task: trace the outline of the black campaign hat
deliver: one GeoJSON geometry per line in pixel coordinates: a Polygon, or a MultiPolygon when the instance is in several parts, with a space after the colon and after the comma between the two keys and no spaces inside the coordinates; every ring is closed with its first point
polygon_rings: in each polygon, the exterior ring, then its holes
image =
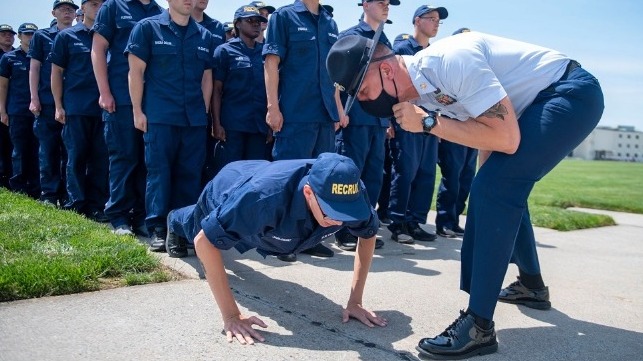
{"type": "Polygon", "coordinates": [[[346,92],[349,95],[344,108],[345,115],[348,113],[355,99],[357,92],[361,86],[367,69],[371,62],[375,49],[383,30],[384,24],[382,21],[376,31],[372,40],[358,35],[350,35],[340,38],[330,49],[326,62],[327,71],[336,88],[346,92]]]}

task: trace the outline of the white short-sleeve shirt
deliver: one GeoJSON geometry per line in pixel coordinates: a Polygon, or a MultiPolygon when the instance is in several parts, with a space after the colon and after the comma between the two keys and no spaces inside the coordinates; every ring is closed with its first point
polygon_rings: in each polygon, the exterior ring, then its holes
{"type": "Polygon", "coordinates": [[[559,52],[531,44],[477,32],[467,32],[439,40],[413,56],[403,56],[412,81],[421,97],[412,103],[430,110],[436,110],[452,118],[462,120],[479,116],[506,96],[510,98],[518,118],[539,93],[562,76],[570,58],[559,52]]]}

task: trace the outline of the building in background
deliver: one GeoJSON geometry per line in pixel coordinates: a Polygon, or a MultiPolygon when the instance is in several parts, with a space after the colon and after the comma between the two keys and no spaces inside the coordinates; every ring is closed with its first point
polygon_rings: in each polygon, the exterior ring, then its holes
{"type": "Polygon", "coordinates": [[[615,128],[609,127],[598,127],[575,149],[571,155],[573,157],[588,160],[609,160],[624,161],[643,162],[643,132],[635,130],[634,126],[619,126],[615,128]]]}

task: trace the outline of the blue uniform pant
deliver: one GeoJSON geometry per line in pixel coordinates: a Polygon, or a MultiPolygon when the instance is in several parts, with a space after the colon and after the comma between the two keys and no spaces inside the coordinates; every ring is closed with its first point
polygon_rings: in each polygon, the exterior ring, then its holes
{"type": "Polygon", "coordinates": [[[90,213],[96,211],[103,211],[109,195],[108,180],[109,167],[107,149],[103,135],[104,131],[104,126],[100,116],[66,116],[66,120],[62,133],[63,140],[66,148],[68,157],[67,166],[67,191],[68,197],[67,208],[80,212],[90,213]]]}
{"type": "Polygon", "coordinates": [[[442,176],[436,200],[436,206],[437,214],[435,222],[437,228],[445,227],[449,229],[459,225],[459,216],[463,213],[476,169],[478,150],[455,143],[443,139],[439,141],[438,150],[438,163],[440,167],[442,176]]]}
{"type": "Polygon", "coordinates": [[[342,129],[337,133],[336,140],[336,152],[347,157],[351,158],[361,173],[360,177],[366,188],[371,205],[375,207],[382,186],[384,161],[384,144],[386,128],[376,125],[351,125],[342,129]]]}
{"type": "Polygon", "coordinates": [[[208,125],[206,131],[206,156],[202,174],[202,179],[201,188],[205,187],[206,184],[212,179],[213,179],[217,172],[216,168],[217,162],[215,158],[216,152],[216,146],[219,141],[212,136],[213,128],[213,122],[212,118],[210,114],[208,114],[208,125]]]}
{"type": "Polygon", "coordinates": [[[335,123],[329,121],[327,122],[308,122],[310,123],[284,122],[282,130],[274,134],[275,138],[274,146],[272,152],[274,160],[301,159],[306,159],[315,158],[320,154],[326,152],[334,152],[335,146],[335,123]]]}
{"type": "Polygon", "coordinates": [[[396,125],[395,130],[395,138],[391,139],[391,152],[393,160],[391,190],[389,209],[389,216],[392,221],[397,223],[410,222],[425,223],[431,204],[435,185],[438,139],[434,136],[421,133],[413,133],[405,131],[396,125]]]}
{"type": "Polygon", "coordinates": [[[216,152],[217,162],[217,172],[224,166],[232,162],[242,160],[270,160],[271,144],[266,144],[267,134],[226,130],[226,142],[222,141],[218,143],[216,152]]]}
{"type": "Polygon", "coordinates": [[[37,198],[40,196],[39,161],[38,156],[39,144],[34,132],[33,128],[35,120],[34,116],[10,116],[9,130],[13,146],[12,160],[13,174],[10,180],[11,190],[29,195],[33,198],[37,198]]]}
{"type": "Polygon", "coordinates": [[[597,80],[582,68],[576,68],[564,79],[556,82],[550,87],[540,92],[531,105],[524,111],[519,120],[521,139],[520,144],[515,154],[493,152],[479,170],[471,189],[466,226],[461,255],[461,289],[470,294],[469,307],[476,315],[492,320],[498,296],[509,262],[514,262],[523,273],[536,275],[540,274],[540,270],[533,231],[528,210],[527,199],[535,183],[548,173],[592,131],[600,119],[604,108],[602,92],[597,80]]]}
{"type": "Polygon", "coordinates": [[[106,204],[105,213],[113,227],[124,225],[130,225],[134,227],[143,226],[145,217],[145,184],[146,172],[143,154],[143,133],[134,127],[132,106],[124,105],[119,105],[114,113],[103,112],[104,130],[104,137],[108,152],[109,162],[109,198],[106,204]]]}
{"type": "Polygon", "coordinates": [[[145,199],[146,211],[146,225],[150,231],[158,227],[166,228],[166,216],[170,210],[196,203],[201,189],[201,177],[205,160],[206,126],[175,126],[162,124],[148,123],[147,131],[144,135],[145,151],[145,162],[147,169],[147,175],[145,199]]]}
{"type": "Polygon", "coordinates": [[[378,204],[377,212],[380,217],[385,216],[388,218],[388,210],[390,202],[390,197],[392,174],[392,159],[390,147],[391,143],[389,139],[385,139],[384,146],[385,155],[384,159],[383,172],[383,178],[382,185],[379,197],[377,202],[378,204]]]}
{"type": "Polygon", "coordinates": [[[9,127],[0,122],[0,187],[4,187],[9,188],[9,179],[13,173],[12,168],[12,143],[10,137],[9,127]]]}
{"type": "Polygon", "coordinates": [[[66,151],[62,139],[62,129],[63,125],[55,120],[54,115],[55,110],[53,106],[49,106],[43,105],[41,111],[34,124],[34,132],[39,141],[39,166],[40,172],[41,200],[56,203],[60,201],[61,206],[65,202],[66,194],[65,186],[66,182],[66,151]]]}

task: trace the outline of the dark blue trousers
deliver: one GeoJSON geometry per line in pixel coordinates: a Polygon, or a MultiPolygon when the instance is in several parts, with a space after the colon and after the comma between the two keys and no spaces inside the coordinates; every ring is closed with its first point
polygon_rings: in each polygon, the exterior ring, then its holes
{"type": "Polygon", "coordinates": [[[100,116],[66,116],[66,121],[62,133],[63,140],[66,148],[68,157],[67,166],[67,191],[68,197],[67,208],[80,212],[90,213],[96,211],[104,211],[106,202],[109,196],[109,184],[108,180],[109,164],[107,149],[104,138],[104,125],[100,116]]]}
{"type": "Polygon", "coordinates": [[[147,132],[143,135],[145,146],[145,162],[147,169],[146,191],[145,195],[146,215],[146,225],[150,231],[157,227],[166,228],[166,216],[170,210],[196,203],[201,190],[201,177],[205,160],[206,126],[176,126],[152,123],[148,123],[147,132]]]}
{"type": "Polygon", "coordinates": [[[66,151],[62,139],[62,129],[63,125],[55,120],[55,107],[47,105],[42,105],[41,113],[36,119],[34,126],[34,132],[39,141],[39,164],[40,174],[41,200],[51,202],[55,204],[59,202],[63,205],[66,199],[66,192],[65,188],[66,180],[66,151]]]}
{"type": "Polygon", "coordinates": [[[437,228],[445,227],[449,229],[459,225],[459,216],[463,213],[476,169],[478,151],[475,149],[445,140],[441,139],[438,146],[438,164],[440,167],[442,176],[436,200],[436,206],[437,214],[435,222],[437,228]]]}
{"type": "Polygon", "coordinates": [[[217,173],[226,165],[232,162],[242,160],[269,160],[271,157],[272,143],[266,144],[267,134],[238,131],[226,130],[226,142],[220,141],[216,146],[216,153],[215,168],[217,173]]]}
{"type": "Polygon", "coordinates": [[[390,195],[392,175],[392,159],[390,147],[391,143],[389,139],[385,139],[384,147],[385,155],[384,159],[383,178],[382,185],[379,197],[377,202],[378,206],[377,211],[380,218],[385,215],[388,219],[388,211],[390,200],[390,195]]]}
{"type": "Polygon", "coordinates": [[[143,154],[143,133],[134,127],[132,105],[119,105],[114,113],[103,112],[104,130],[104,137],[108,152],[109,164],[109,197],[104,211],[113,227],[117,227],[121,225],[130,225],[134,227],[143,226],[145,221],[145,188],[146,172],[143,154]]]}
{"type": "Polygon", "coordinates": [[[41,192],[40,187],[39,164],[38,154],[39,144],[34,132],[34,127],[35,118],[32,116],[10,116],[9,130],[13,146],[12,160],[13,174],[10,180],[11,189],[17,192],[26,194],[37,199],[41,192]]]}
{"type": "Polygon", "coordinates": [[[402,129],[396,124],[395,129],[395,138],[391,139],[391,152],[393,160],[391,190],[389,209],[389,217],[394,223],[414,222],[425,224],[431,204],[435,185],[438,140],[435,136],[408,132],[402,129]]]}
{"type": "Polygon", "coordinates": [[[310,123],[284,122],[282,130],[274,134],[275,140],[272,155],[274,160],[301,159],[308,159],[315,158],[320,154],[326,152],[334,152],[335,146],[335,123],[329,121],[327,122],[308,122],[310,123]]]}
{"type": "Polygon", "coordinates": [[[371,205],[375,208],[382,186],[384,162],[384,145],[386,128],[376,125],[355,125],[349,124],[349,126],[340,130],[337,134],[336,139],[336,152],[349,158],[351,158],[361,173],[360,177],[366,188],[371,205]]]}
{"type": "Polygon", "coordinates": [[[588,135],[600,120],[604,107],[602,90],[597,80],[582,68],[575,68],[566,78],[553,83],[551,87],[542,91],[519,118],[521,140],[517,152],[512,155],[494,151],[482,166],[474,179],[470,195],[466,226],[461,255],[461,289],[470,294],[469,307],[476,315],[492,320],[500,289],[509,263],[515,263],[523,273],[536,275],[541,273],[527,203],[528,197],[535,183],[548,173],[588,135]]]}
{"type": "Polygon", "coordinates": [[[13,173],[12,168],[12,156],[13,148],[12,143],[10,138],[10,134],[9,127],[0,122],[0,187],[10,188],[9,180],[13,173]]]}

